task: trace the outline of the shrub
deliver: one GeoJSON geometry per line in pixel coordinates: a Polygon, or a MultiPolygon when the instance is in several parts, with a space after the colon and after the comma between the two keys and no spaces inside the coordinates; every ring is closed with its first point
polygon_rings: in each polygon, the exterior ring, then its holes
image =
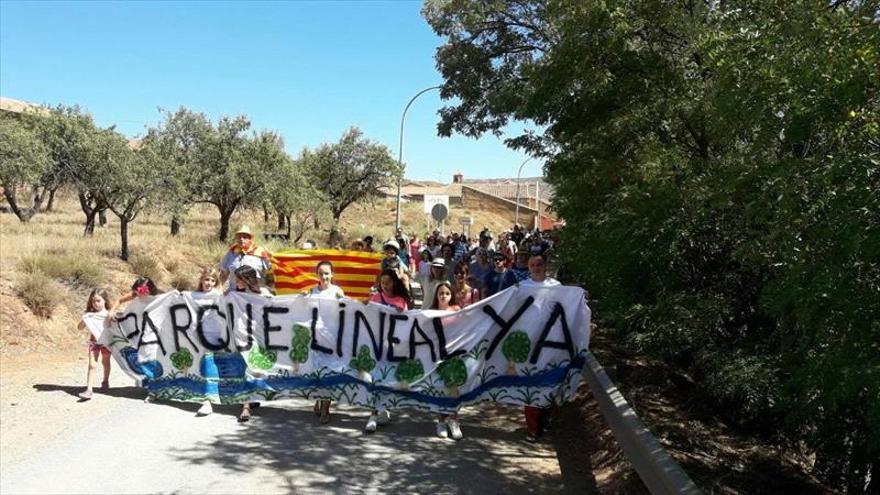
{"type": "Polygon", "coordinates": [[[26,305],[36,315],[45,318],[49,318],[57,304],[64,296],[65,292],[59,284],[47,275],[39,271],[27,273],[23,273],[16,282],[15,289],[26,305]]]}
{"type": "Polygon", "coordinates": [[[21,271],[30,274],[40,273],[50,278],[75,288],[80,287],[99,287],[106,281],[105,273],[95,258],[81,255],[76,253],[61,253],[57,254],[47,253],[39,253],[22,258],[21,265],[21,271]]]}
{"type": "Polygon", "coordinates": [[[149,255],[137,254],[130,257],[129,264],[133,272],[140,276],[148,277],[157,283],[162,277],[162,270],[160,262],[155,258],[149,255]]]}

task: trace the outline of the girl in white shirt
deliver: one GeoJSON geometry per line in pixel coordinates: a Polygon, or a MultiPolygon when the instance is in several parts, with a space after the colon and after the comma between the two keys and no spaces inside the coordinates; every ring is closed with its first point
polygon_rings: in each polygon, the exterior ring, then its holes
{"type": "MultiPolygon", "coordinates": [[[[327,260],[323,260],[317,264],[316,270],[319,280],[318,284],[311,289],[308,294],[309,297],[332,299],[338,299],[344,297],[344,291],[336,285],[332,284],[333,274],[333,267],[331,262],[327,260]]],[[[314,411],[319,417],[322,424],[328,423],[330,418],[330,405],[331,401],[326,399],[320,399],[315,402],[314,411]]]]}

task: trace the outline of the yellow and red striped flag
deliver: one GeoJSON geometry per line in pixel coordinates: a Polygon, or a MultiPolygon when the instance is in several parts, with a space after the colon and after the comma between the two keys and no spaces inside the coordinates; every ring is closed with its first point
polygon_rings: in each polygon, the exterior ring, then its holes
{"type": "Polygon", "coordinates": [[[340,286],[349,298],[365,300],[370,296],[370,288],[375,284],[375,279],[380,272],[382,253],[324,249],[320,250],[288,250],[272,253],[272,265],[275,281],[276,294],[297,294],[309,290],[318,283],[316,267],[319,262],[326,260],[332,262],[334,274],[334,284],[340,286]]]}

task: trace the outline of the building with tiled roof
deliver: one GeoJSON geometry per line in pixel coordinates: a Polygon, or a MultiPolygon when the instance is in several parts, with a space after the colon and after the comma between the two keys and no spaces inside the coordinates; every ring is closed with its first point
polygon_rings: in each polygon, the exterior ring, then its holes
{"type": "MultiPolygon", "coordinates": [[[[404,180],[401,185],[401,196],[404,201],[422,202],[426,195],[448,195],[450,205],[475,210],[490,210],[509,216],[512,224],[518,218],[521,224],[534,225],[540,220],[541,229],[550,228],[559,221],[550,209],[550,202],[553,192],[552,187],[541,177],[487,179],[465,179],[462,173],[455,173],[451,183],[443,184],[433,181],[404,180]],[[520,205],[517,209],[517,198],[520,205]]],[[[381,193],[387,197],[396,197],[396,186],[379,189],[381,193]]]]}

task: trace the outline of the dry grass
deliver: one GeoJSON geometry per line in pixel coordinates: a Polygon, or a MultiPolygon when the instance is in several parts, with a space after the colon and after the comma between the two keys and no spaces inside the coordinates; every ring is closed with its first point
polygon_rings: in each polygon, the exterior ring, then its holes
{"type": "Polygon", "coordinates": [[[64,290],[58,283],[46,275],[40,272],[21,274],[16,281],[15,286],[17,293],[28,308],[32,311],[34,315],[43,318],[50,318],[55,308],[64,296],[64,290]]]}
{"type": "Polygon", "coordinates": [[[162,280],[164,275],[163,267],[156,257],[149,254],[136,254],[129,257],[129,264],[133,273],[141,277],[148,277],[156,281],[162,280]]]}
{"type": "Polygon", "coordinates": [[[46,252],[36,253],[22,257],[19,268],[20,276],[28,274],[42,274],[66,285],[75,288],[85,287],[89,288],[101,286],[105,280],[105,274],[103,268],[88,257],[84,257],[73,253],[59,252],[54,248],[46,252]]]}

